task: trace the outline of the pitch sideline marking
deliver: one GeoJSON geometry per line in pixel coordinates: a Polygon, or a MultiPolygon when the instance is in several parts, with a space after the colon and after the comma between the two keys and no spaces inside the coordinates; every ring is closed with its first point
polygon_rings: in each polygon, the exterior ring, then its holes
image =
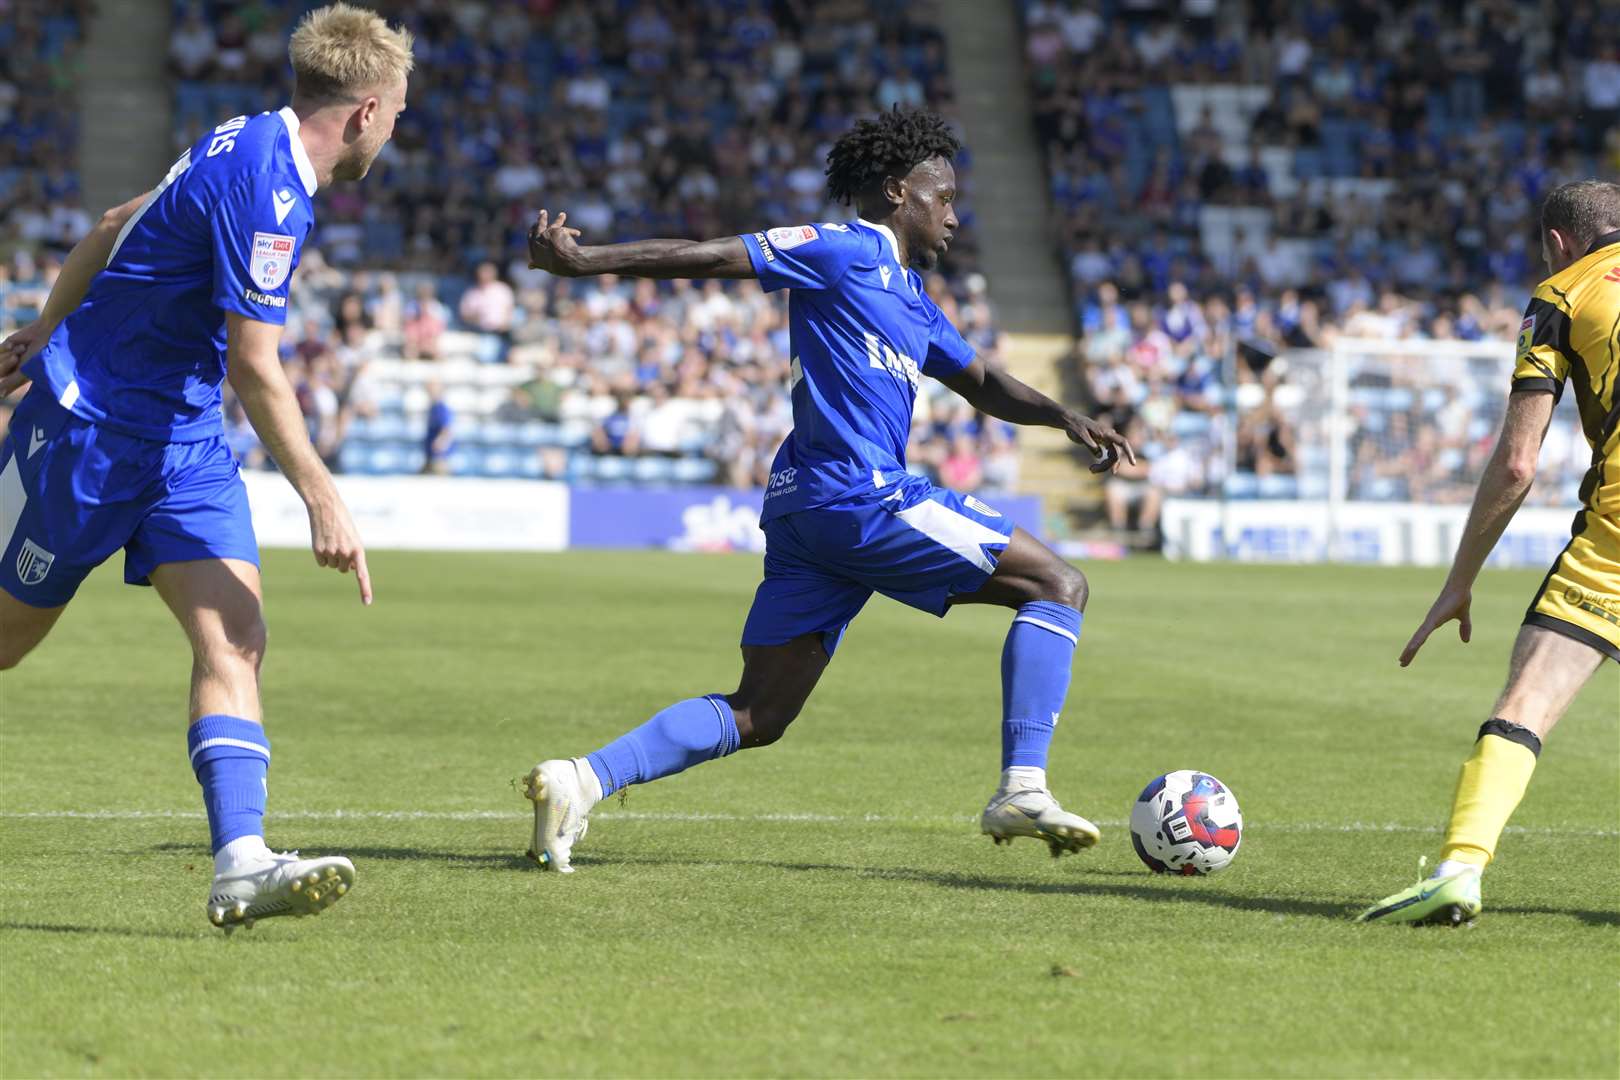
{"type": "MultiPolygon", "coordinates": [[[[976,816],[924,815],[912,816],[793,813],[736,814],[724,813],[655,812],[618,810],[593,814],[593,820],[704,823],[796,823],[821,824],[940,825],[962,826],[974,823],[976,816]]],[[[277,821],[333,821],[356,820],[397,821],[451,821],[516,820],[529,817],[528,811],[471,810],[467,811],[339,810],[274,812],[268,816],[277,821]]],[[[2,820],[205,820],[205,813],[194,811],[157,810],[42,811],[0,812],[2,820]]],[[[1442,827],[1397,823],[1343,822],[1291,822],[1249,827],[1264,832],[1293,833],[1331,832],[1344,833],[1437,833],[1442,827]]],[[[1508,825],[1505,832],[1521,835],[1606,839],[1620,838],[1620,830],[1591,830],[1508,825]]],[[[1127,827],[1128,820],[1099,820],[1097,824],[1113,828],[1127,827]]]]}

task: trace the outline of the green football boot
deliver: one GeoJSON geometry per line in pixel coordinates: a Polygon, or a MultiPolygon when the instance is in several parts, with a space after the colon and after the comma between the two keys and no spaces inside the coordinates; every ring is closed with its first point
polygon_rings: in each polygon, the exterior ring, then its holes
{"type": "MultiPolygon", "coordinates": [[[[1357,922],[1429,924],[1455,926],[1472,921],[1482,909],[1481,888],[1481,872],[1477,869],[1468,869],[1443,878],[1425,877],[1410,887],[1385,898],[1359,916],[1357,922]]],[[[1420,875],[1427,862],[1426,858],[1420,862],[1420,875]]]]}

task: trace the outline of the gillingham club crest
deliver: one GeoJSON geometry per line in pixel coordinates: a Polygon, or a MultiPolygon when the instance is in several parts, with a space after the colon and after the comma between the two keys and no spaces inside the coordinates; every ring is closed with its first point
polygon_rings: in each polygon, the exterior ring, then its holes
{"type": "Polygon", "coordinates": [[[15,567],[20,583],[24,585],[37,585],[45,579],[54,561],[54,554],[40,547],[30,540],[25,538],[16,560],[15,567]]]}

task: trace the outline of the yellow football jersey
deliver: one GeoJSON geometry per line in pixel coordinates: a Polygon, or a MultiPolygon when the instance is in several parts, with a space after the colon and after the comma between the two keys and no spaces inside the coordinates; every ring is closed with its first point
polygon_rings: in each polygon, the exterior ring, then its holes
{"type": "Polygon", "coordinates": [[[1620,380],[1620,230],[1599,237],[1589,254],[1537,286],[1520,328],[1513,382],[1514,392],[1548,391],[1561,396],[1566,382],[1573,387],[1585,437],[1593,448],[1592,463],[1579,489],[1583,507],[1602,515],[1620,515],[1620,395],[1616,385],[1620,380]]]}

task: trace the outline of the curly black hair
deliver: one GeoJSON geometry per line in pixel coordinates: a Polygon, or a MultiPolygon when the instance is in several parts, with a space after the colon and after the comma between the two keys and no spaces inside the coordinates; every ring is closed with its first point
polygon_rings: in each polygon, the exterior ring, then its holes
{"type": "Polygon", "coordinates": [[[916,166],[935,157],[950,159],[961,149],[961,144],[938,115],[919,109],[903,109],[897,105],[873,119],[862,119],[836,140],[828,155],[826,172],[829,193],[834,200],[847,205],[870,185],[889,176],[903,177],[916,166]]]}

